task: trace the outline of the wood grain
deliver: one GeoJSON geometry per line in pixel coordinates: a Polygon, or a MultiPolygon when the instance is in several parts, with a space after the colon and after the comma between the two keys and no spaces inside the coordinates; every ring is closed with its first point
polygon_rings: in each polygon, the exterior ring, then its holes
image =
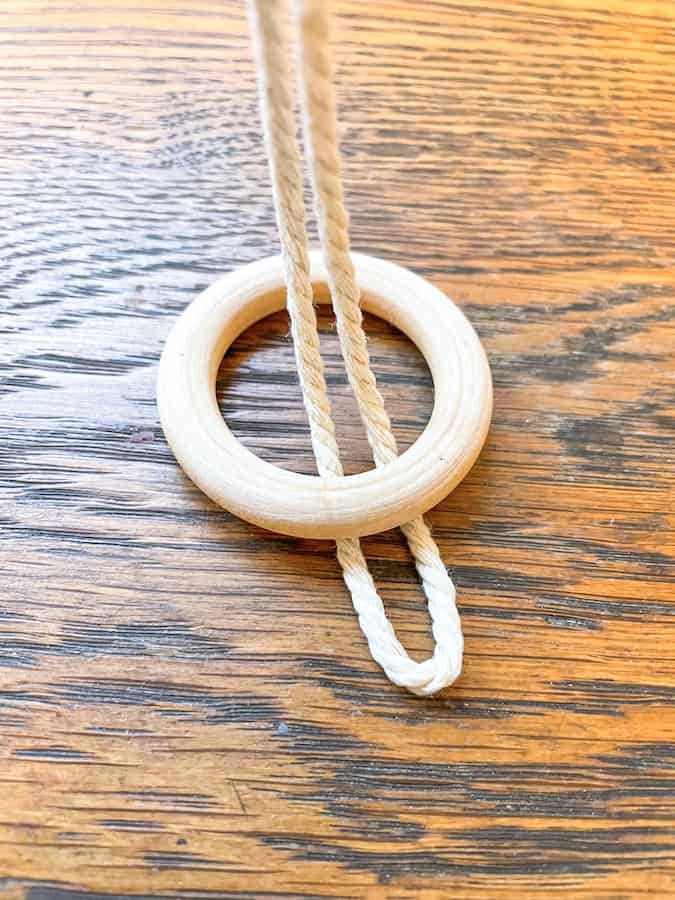
{"type": "MultiPolygon", "coordinates": [[[[675,21],[671,2],[604,0],[334,4],[347,189],[355,248],[416,269],[456,300],[478,329],[490,357],[495,383],[495,415],[487,447],[466,481],[429,516],[458,586],[468,651],[462,680],[436,700],[417,700],[387,683],[367,653],[329,545],[267,534],[221,512],[185,480],[161,438],[153,384],[162,343],[180,310],[219,273],[277,251],[244,12],[240,3],[6,0],[0,11],[0,151],[1,367],[0,728],[1,732],[0,895],[15,900],[100,900],[104,898],[531,897],[628,898],[675,894],[674,426],[675,422],[675,128],[673,124],[675,21]]],[[[314,471],[284,316],[278,315],[245,333],[223,363],[218,390],[224,416],[237,435],[265,458],[305,473],[314,471]]],[[[408,342],[381,322],[368,320],[373,356],[401,446],[409,446],[428,419],[432,394],[428,372],[408,342]]],[[[423,602],[400,537],[387,532],[364,543],[402,641],[421,654],[430,647],[423,602]]],[[[329,375],[348,472],[370,465],[327,318],[322,319],[329,375]]]]}

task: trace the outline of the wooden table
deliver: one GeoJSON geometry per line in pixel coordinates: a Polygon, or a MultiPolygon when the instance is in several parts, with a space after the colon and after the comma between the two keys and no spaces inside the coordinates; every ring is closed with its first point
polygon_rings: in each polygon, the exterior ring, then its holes
{"type": "MultiPolygon", "coordinates": [[[[163,341],[182,308],[219,273],[277,251],[244,9],[239,1],[167,0],[147,5],[123,0],[6,0],[0,11],[0,176],[2,509],[0,897],[34,900],[101,900],[105,898],[626,898],[675,896],[675,678],[674,639],[675,211],[675,11],[670,0],[513,0],[509,2],[338,2],[335,32],[346,180],[354,247],[413,267],[457,300],[479,332],[491,359],[496,411],[487,447],[467,480],[428,517],[457,584],[466,637],[465,669],[460,682],[437,699],[419,700],[389,685],[366,650],[330,545],[267,534],[220,511],[187,481],[174,462],[158,423],[153,382],[163,341]]],[[[314,472],[285,317],[279,314],[241,337],[220,371],[219,396],[225,418],[243,442],[266,459],[299,471],[314,472]]],[[[398,333],[371,318],[368,323],[376,371],[403,447],[421,432],[433,402],[430,378],[418,354],[398,333]]],[[[366,552],[395,624],[410,651],[422,656],[431,646],[423,600],[401,537],[394,532],[365,540],[366,552]]],[[[327,316],[321,323],[341,443],[351,473],[371,465],[327,316]]]]}

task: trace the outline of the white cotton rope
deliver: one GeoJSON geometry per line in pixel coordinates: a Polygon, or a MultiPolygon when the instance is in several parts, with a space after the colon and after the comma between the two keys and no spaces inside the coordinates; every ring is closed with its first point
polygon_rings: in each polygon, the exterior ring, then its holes
{"type": "MultiPolygon", "coordinates": [[[[324,478],[341,478],[343,474],[325,381],[311,283],[299,147],[297,142],[290,41],[282,0],[248,0],[258,69],[261,111],[272,182],[275,209],[287,285],[287,301],[297,365],[318,471],[324,478]]],[[[348,223],[342,191],[331,61],[328,50],[328,23],[324,0],[294,0],[298,38],[303,131],[322,246],[339,338],[349,380],[356,397],[376,466],[384,466],[397,456],[396,441],[370,365],[357,285],[349,248],[348,223]]],[[[341,539],[336,542],[339,563],[372,655],[392,682],[418,695],[431,695],[455,681],[461,672],[463,640],[454,587],[424,519],[420,516],[402,526],[427,598],[435,646],[433,656],[420,663],[410,658],[396,636],[369,571],[358,539],[341,539]]]]}

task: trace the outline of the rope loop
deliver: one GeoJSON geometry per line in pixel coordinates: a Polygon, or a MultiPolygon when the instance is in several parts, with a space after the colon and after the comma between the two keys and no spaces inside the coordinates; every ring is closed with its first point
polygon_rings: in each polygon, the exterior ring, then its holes
{"type": "MultiPolygon", "coordinates": [[[[286,275],[287,301],[297,365],[318,471],[321,476],[341,477],[343,473],[326,387],[311,285],[299,146],[296,136],[291,45],[281,0],[248,0],[257,62],[261,112],[273,189],[275,211],[286,275]]],[[[303,134],[323,252],[342,354],[376,466],[384,466],[397,457],[396,441],[371,367],[362,320],[360,298],[349,248],[348,219],[343,198],[331,61],[328,51],[328,23],[324,0],[294,0],[294,25],[297,35],[303,134]]],[[[337,540],[337,556],[371,654],[392,682],[418,695],[432,695],[456,680],[461,671],[463,640],[454,587],[425,520],[419,516],[402,527],[427,599],[435,646],[433,656],[420,663],[410,658],[396,636],[369,571],[358,538],[337,540]]]]}

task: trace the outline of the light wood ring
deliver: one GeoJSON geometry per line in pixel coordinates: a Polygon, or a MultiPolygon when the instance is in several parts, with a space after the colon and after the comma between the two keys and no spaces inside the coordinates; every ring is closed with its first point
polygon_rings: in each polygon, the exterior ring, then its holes
{"type": "MultiPolygon", "coordinates": [[[[310,538],[356,537],[396,527],[427,511],[449,493],[471,468],[486,438],[492,412],[492,387],[488,363],[476,333],[458,308],[433,285],[404,268],[373,257],[352,254],[364,309],[396,326],[417,345],[428,363],[434,383],[434,405],[429,423],[419,439],[395,461],[381,468],[341,478],[324,478],[287,471],[258,458],[235,438],[221,417],[214,386],[223,355],[239,335],[253,323],[285,307],[284,275],[281,257],[271,257],[246,266],[222,277],[197,297],[184,312],[170,333],[160,362],[157,387],[159,411],[166,438],[183,470],[215,502],[245,520],[281,533],[310,538]]],[[[326,273],[319,253],[311,253],[311,277],[314,285],[326,283],[326,273]]],[[[316,302],[329,302],[324,290],[316,302]]]]}

